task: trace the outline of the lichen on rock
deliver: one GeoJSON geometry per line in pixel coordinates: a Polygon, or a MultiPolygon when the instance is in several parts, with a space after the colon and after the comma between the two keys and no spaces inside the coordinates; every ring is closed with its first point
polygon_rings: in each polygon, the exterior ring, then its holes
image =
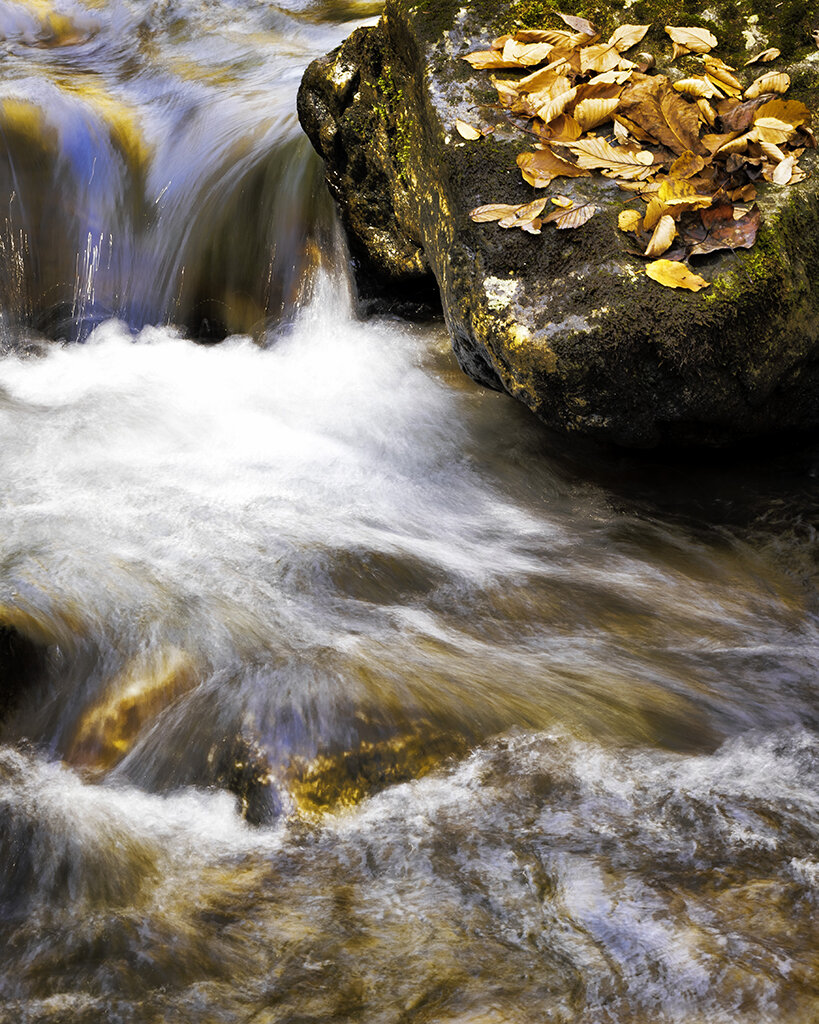
{"type": "MultiPolygon", "coordinates": [[[[560,179],[559,191],[577,203],[594,203],[601,212],[573,233],[546,229],[536,236],[471,222],[468,211],[487,203],[525,204],[539,193],[521,179],[515,160],[532,142],[503,116],[488,74],[475,72],[461,57],[515,26],[556,27],[552,3],[432,3],[389,0],[379,25],[353,34],[339,50],[309,67],[298,98],[301,121],[326,163],[326,178],[342,212],[360,282],[383,296],[403,297],[409,308],[434,274],[455,351],[463,368],[482,385],[503,389],[526,404],[550,427],[628,445],[721,444],[777,430],[813,427],[819,419],[819,295],[814,268],[819,260],[819,193],[814,152],[801,157],[809,179],[785,189],[763,183],[758,191],[762,222],[754,249],[716,252],[698,260],[696,269],[711,287],[695,294],[662,288],[643,274],[643,263],[629,252],[617,220],[629,199],[613,181],[599,177],[560,179]],[[489,133],[476,140],[464,140],[454,128],[459,119],[489,133]]],[[[772,8],[719,0],[698,16],[690,4],[642,0],[636,4],[575,4],[570,11],[597,19],[604,31],[621,22],[655,23],[644,44],[662,63],[671,57],[662,35],[665,22],[708,26],[726,46],[719,51],[741,65],[754,47],[777,46],[784,54],[775,69],[793,68],[795,96],[815,109],[812,5],[795,1],[772,8]]]]}

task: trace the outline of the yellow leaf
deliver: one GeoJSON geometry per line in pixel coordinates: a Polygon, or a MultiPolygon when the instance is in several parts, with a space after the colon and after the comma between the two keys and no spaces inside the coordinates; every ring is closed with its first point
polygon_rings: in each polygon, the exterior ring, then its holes
{"type": "Polygon", "coordinates": [[[574,205],[573,200],[565,196],[559,195],[551,197],[550,201],[556,206],[564,209],[568,209],[574,205]]]}
{"type": "Polygon", "coordinates": [[[606,99],[602,98],[583,99],[574,107],[573,115],[580,127],[582,132],[588,131],[610,120],[613,113],[619,105],[619,98],[606,99]]]}
{"type": "Polygon", "coordinates": [[[708,282],[698,275],[694,274],[683,263],[665,259],[661,259],[648,264],[644,271],[650,278],[667,287],[688,289],[694,292],[710,286],[708,282]]]}
{"type": "Polygon", "coordinates": [[[787,100],[777,97],[760,106],[756,112],[755,119],[772,117],[795,127],[804,124],[811,124],[811,112],[805,104],[795,100],[787,100]]]}
{"type": "Polygon", "coordinates": [[[577,155],[579,168],[598,169],[607,177],[619,177],[629,180],[642,179],[650,175],[653,169],[653,154],[647,151],[639,151],[635,154],[624,146],[612,147],[605,139],[594,137],[564,144],[568,149],[577,155]]]}
{"type": "Polygon", "coordinates": [[[553,223],[558,230],[574,229],[580,227],[593,217],[599,208],[589,202],[581,206],[563,210],[555,210],[542,219],[544,224],[553,223]]]}
{"type": "Polygon", "coordinates": [[[645,255],[654,257],[660,256],[669,249],[677,232],[675,221],[670,215],[666,214],[661,217],[655,228],[649,243],[645,251],[645,255]]]}
{"type": "Polygon", "coordinates": [[[588,88],[605,85],[622,85],[630,79],[631,75],[631,71],[625,70],[614,70],[594,75],[587,84],[588,88]]]}
{"type": "Polygon", "coordinates": [[[776,59],[781,55],[779,50],[775,48],[766,49],[766,50],[745,62],[745,67],[753,64],[762,62],[763,63],[772,61],[776,59]]]}
{"type": "Polygon", "coordinates": [[[765,93],[785,93],[788,89],[790,85],[790,78],[786,73],[769,72],[757,78],[746,90],[744,94],[746,99],[753,99],[765,93]]]}
{"type": "Polygon", "coordinates": [[[612,46],[620,53],[632,47],[641,41],[650,28],[650,25],[636,25],[624,24],[617,28],[608,41],[608,45],[612,46]]]}
{"type": "Polygon", "coordinates": [[[481,138],[482,133],[470,124],[460,119],[456,119],[455,126],[457,131],[460,136],[466,140],[475,140],[481,138]]]}
{"type": "Polygon", "coordinates": [[[742,86],[732,73],[735,69],[731,66],[724,63],[721,59],[711,56],[705,56],[704,61],[707,75],[710,80],[730,96],[740,96],[742,92],[742,86]]]}
{"type": "Polygon", "coordinates": [[[702,77],[693,77],[679,80],[673,83],[673,88],[680,93],[694,97],[695,99],[700,98],[710,99],[716,96],[721,98],[721,94],[715,87],[713,83],[706,78],[702,77]]]}
{"type": "Polygon", "coordinates": [[[646,230],[652,230],[660,220],[662,216],[668,213],[669,207],[655,195],[650,200],[644,218],[644,226],[646,230]]]}
{"type": "Polygon", "coordinates": [[[717,118],[717,113],[707,99],[698,99],[696,102],[702,119],[711,127],[715,126],[717,118]]]}
{"type": "Polygon", "coordinates": [[[706,53],[717,45],[717,38],[707,29],[694,27],[681,27],[665,26],[665,30],[675,44],[675,57],[685,53],[706,53]]]}
{"type": "Polygon", "coordinates": [[[580,126],[574,118],[568,114],[563,114],[552,120],[548,126],[548,135],[550,142],[559,143],[574,141],[580,137],[582,133],[580,126]]]}
{"type": "Polygon", "coordinates": [[[695,154],[690,151],[684,151],[672,164],[669,171],[669,177],[677,179],[687,179],[697,174],[705,168],[706,164],[705,160],[700,156],[695,154]]]}
{"type": "Polygon", "coordinates": [[[590,175],[588,171],[558,157],[547,149],[532,152],[519,154],[516,161],[522,173],[524,180],[535,187],[545,187],[555,178],[560,176],[577,177],[590,175]]]}
{"type": "Polygon", "coordinates": [[[659,200],[669,206],[680,204],[693,204],[691,208],[705,208],[713,203],[712,196],[699,194],[694,186],[688,180],[668,178],[661,183],[658,194],[659,200]]]}
{"type": "Polygon", "coordinates": [[[796,132],[796,127],[775,117],[756,117],[752,133],[759,142],[766,142],[777,146],[783,144],[794,136],[796,132]]]}
{"type": "Polygon", "coordinates": [[[640,214],[637,210],[629,209],[621,211],[618,217],[618,226],[621,231],[626,232],[632,232],[638,230],[642,222],[642,218],[640,214]]]}
{"type": "Polygon", "coordinates": [[[785,185],[789,184],[793,173],[795,161],[795,157],[789,156],[778,164],[774,170],[770,180],[775,184],[780,185],[785,185]]]}

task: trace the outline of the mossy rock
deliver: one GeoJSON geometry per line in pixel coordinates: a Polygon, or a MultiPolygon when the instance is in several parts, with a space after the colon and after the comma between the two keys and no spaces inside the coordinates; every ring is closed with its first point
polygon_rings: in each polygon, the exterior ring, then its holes
{"type": "MultiPolygon", "coordinates": [[[[643,448],[665,443],[718,445],[780,430],[813,428],[819,420],[819,290],[814,269],[819,263],[819,190],[814,152],[801,158],[809,179],[787,189],[762,183],[758,194],[763,223],[753,249],[712,254],[694,266],[711,287],[696,294],[663,288],[644,274],[644,262],[632,255],[616,220],[632,197],[606,178],[559,179],[549,191],[597,204],[602,211],[576,232],[545,230],[538,237],[470,221],[469,210],[489,202],[524,203],[539,195],[521,179],[514,157],[532,146],[524,135],[503,120],[488,73],[475,71],[459,57],[515,25],[557,25],[556,19],[544,20],[552,3],[436,3],[389,0],[379,25],[353,34],[342,47],[309,66],[298,97],[301,122],[325,162],[326,175],[350,239],[360,282],[400,302],[434,276],[460,365],[480,384],[508,391],[555,429],[643,448]],[[458,117],[493,133],[476,141],[463,141],[453,127],[458,117]]],[[[653,21],[655,28],[644,44],[662,63],[671,57],[663,24],[706,24],[727,44],[716,52],[736,61],[775,45],[789,58],[765,67],[792,71],[792,96],[816,107],[819,53],[809,34],[814,25],[814,5],[794,2],[765,8],[746,3],[716,2],[703,21],[690,4],[643,0],[625,10],[621,3],[561,5],[610,27],[617,21],[653,21]]],[[[740,70],[749,82],[760,70],[740,70]]]]}

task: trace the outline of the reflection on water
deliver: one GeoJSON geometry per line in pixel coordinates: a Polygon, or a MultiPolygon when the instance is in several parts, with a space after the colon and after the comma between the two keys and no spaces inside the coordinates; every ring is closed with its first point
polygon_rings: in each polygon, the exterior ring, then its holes
{"type": "Polygon", "coordinates": [[[7,72],[0,90],[9,207],[0,284],[5,329],[0,391],[0,1022],[50,1024],[331,1021],[610,1024],[810,1024],[817,1014],[819,849],[815,448],[682,461],[566,447],[504,396],[480,390],[458,372],[442,327],[354,321],[312,161],[297,133],[291,103],[302,65],[374,10],[370,3],[0,4],[7,72]],[[182,331],[250,328],[216,347],[195,346],[182,331]],[[87,343],[51,346],[30,329],[36,325],[87,343]]]}

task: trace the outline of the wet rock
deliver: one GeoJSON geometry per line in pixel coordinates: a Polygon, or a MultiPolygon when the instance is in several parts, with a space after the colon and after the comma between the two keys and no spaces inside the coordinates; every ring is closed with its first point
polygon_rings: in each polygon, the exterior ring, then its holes
{"type": "Polygon", "coordinates": [[[214,784],[236,795],[238,810],[250,825],[269,824],[281,815],[283,808],[282,796],[274,780],[267,752],[257,739],[240,734],[226,738],[213,746],[208,755],[208,761],[212,771],[214,784]]]}
{"type": "MultiPolygon", "coordinates": [[[[459,57],[513,27],[555,25],[551,5],[529,2],[417,3],[389,0],[379,25],[356,32],[336,51],[310,65],[298,96],[300,121],[325,161],[327,182],[340,208],[362,290],[402,296],[409,285],[421,285],[429,268],[437,282],[455,352],[463,368],[480,384],[508,391],[554,429],[644,448],[664,443],[717,445],[780,430],[813,428],[819,421],[819,291],[814,268],[819,264],[819,179],[815,154],[801,158],[810,178],[788,189],[762,184],[758,191],[763,224],[753,249],[713,253],[695,266],[711,287],[697,294],[666,289],[647,278],[616,223],[630,196],[602,177],[559,180],[559,191],[577,202],[593,201],[602,211],[577,232],[548,230],[535,237],[470,222],[468,210],[489,202],[525,203],[535,196],[514,165],[517,154],[531,149],[531,140],[505,121],[488,73],[475,72],[459,57]],[[459,118],[492,133],[476,141],[464,141],[453,127],[459,118]]],[[[792,68],[792,96],[814,107],[819,90],[819,61],[812,39],[812,5],[798,1],[749,14],[737,4],[720,0],[704,15],[696,4],[643,0],[626,8],[622,3],[568,5],[572,12],[592,16],[605,33],[619,21],[654,24],[642,46],[668,60],[664,24],[705,24],[718,36],[720,55],[739,64],[771,45],[783,51],[777,69],[792,68]]]]}

